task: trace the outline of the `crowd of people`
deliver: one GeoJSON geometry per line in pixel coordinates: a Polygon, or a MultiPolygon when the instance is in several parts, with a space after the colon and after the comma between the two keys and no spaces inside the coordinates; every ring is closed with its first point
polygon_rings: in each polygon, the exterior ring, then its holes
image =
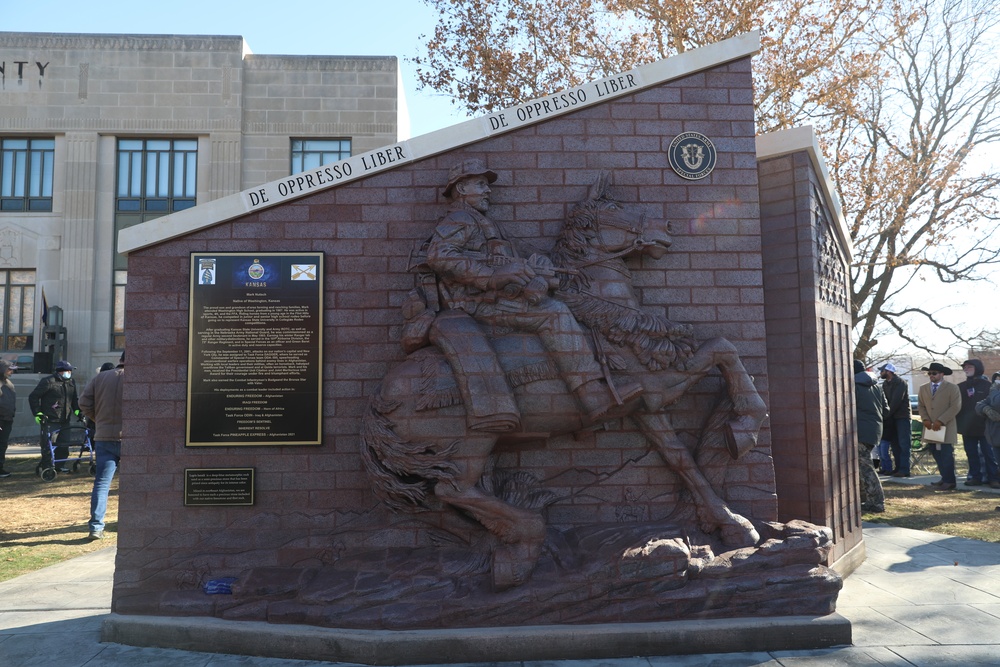
{"type": "MultiPolygon", "coordinates": [[[[931,450],[941,478],[930,485],[938,492],[957,488],[954,452],[960,434],[968,460],[968,471],[964,486],[1000,488],[1000,371],[987,380],[981,359],[968,359],[961,365],[966,379],[958,384],[944,380],[954,370],[936,361],[921,369],[930,380],[918,390],[917,411],[923,440],[931,450]]],[[[68,445],[63,439],[71,419],[90,419],[96,467],[88,526],[90,539],[103,539],[109,486],[120,464],[124,352],[117,367],[107,364],[89,381],[80,396],[72,376],[74,368],[68,361],[58,361],[54,373],[41,379],[27,399],[40,429],[41,467],[67,473],[68,445]]],[[[911,477],[912,416],[908,383],[899,376],[892,362],[878,367],[880,384],[859,359],[854,364],[862,510],[869,512],[884,512],[884,493],[879,476],[911,477]],[[872,461],[878,460],[878,471],[872,461]]],[[[16,394],[10,378],[17,366],[0,359],[0,479],[11,475],[3,468],[16,408],[16,394]]]]}
{"type": "MultiPolygon", "coordinates": [[[[29,407],[40,430],[39,442],[41,459],[36,471],[49,470],[55,474],[71,472],[67,465],[74,431],[71,427],[74,420],[85,423],[89,429],[94,457],[95,475],[90,504],[89,539],[104,538],[104,522],[110,485],[120,462],[125,355],[123,351],[117,367],[110,363],[104,364],[79,395],[73,375],[74,366],[66,360],[58,361],[52,374],[42,378],[28,397],[29,407]]],[[[12,362],[0,359],[0,478],[10,477],[10,473],[4,468],[7,450],[16,410],[16,392],[10,377],[17,368],[12,362]]]]}
{"type": "Polygon", "coordinates": [[[1000,371],[987,380],[984,364],[978,359],[969,359],[961,364],[965,379],[958,384],[944,379],[955,372],[942,363],[934,362],[920,369],[927,374],[929,382],[921,386],[917,393],[916,415],[912,415],[908,383],[897,375],[897,368],[891,362],[878,367],[881,386],[860,360],[854,362],[862,509],[869,512],[884,512],[884,495],[879,476],[911,477],[911,444],[915,430],[920,433],[920,439],[933,456],[941,478],[930,486],[939,492],[957,489],[954,449],[960,435],[968,461],[968,470],[964,485],[969,487],[986,486],[1000,488],[1000,396],[1000,371]],[[879,461],[877,472],[873,460],[879,461]]]}

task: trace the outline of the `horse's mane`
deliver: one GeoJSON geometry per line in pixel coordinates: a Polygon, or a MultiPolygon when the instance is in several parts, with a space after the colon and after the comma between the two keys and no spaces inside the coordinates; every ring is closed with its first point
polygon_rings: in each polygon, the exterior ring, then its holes
{"type": "MultiPolygon", "coordinates": [[[[644,367],[651,371],[664,370],[674,365],[680,353],[677,343],[687,343],[689,350],[692,346],[690,327],[675,324],[666,319],[639,309],[605,300],[585,292],[558,291],[556,297],[566,303],[578,321],[598,333],[607,341],[619,347],[629,347],[644,367]]],[[[613,362],[614,370],[625,370],[624,361],[613,362]]]]}
{"type": "MultiPolygon", "coordinates": [[[[557,267],[572,268],[589,255],[591,242],[596,236],[596,213],[611,201],[603,195],[599,198],[590,198],[577,203],[571,211],[551,252],[551,259],[557,267]]],[[[561,279],[561,289],[586,289],[589,285],[589,278],[583,274],[562,274],[561,279]]]]}
{"type": "MultiPolygon", "coordinates": [[[[578,321],[597,332],[610,343],[630,348],[643,366],[652,371],[663,370],[674,365],[680,352],[678,342],[688,349],[694,346],[690,326],[676,324],[662,317],[637,308],[600,298],[588,292],[591,280],[584,270],[576,273],[563,273],[556,297],[567,304],[578,321]]],[[[599,211],[615,201],[606,196],[606,182],[587,199],[578,203],[570,213],[552,252],[552,260],[557,267],[573,269],[595,254],[591,243],[597,236],[596,224],[599,211]]],[[[615,370],[624,370],[624,361],[612,359],[615,370]]],[[[622,259],[615,259],[622,264],[623,270],[628,271],[622,259]]]]}

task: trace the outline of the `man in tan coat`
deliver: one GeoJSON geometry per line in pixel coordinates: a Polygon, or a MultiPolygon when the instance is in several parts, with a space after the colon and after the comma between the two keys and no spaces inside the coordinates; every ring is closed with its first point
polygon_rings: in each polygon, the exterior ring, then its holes
{"type": "Polygon", "coordinates": [[[89,537],[94,540],[103,538],[108,495],[112,480],[120,464],[125,355],[123,351],[117,369],[101,372],[89,381],[79,399],[79,405],[86,416],[96,423],[93,442],[96,459],[96,471],[91,499],[91,517],[88,523],[89,537]]]}
{"type": "Polygon", "coordinates": [[[919,389],[918,396],[918,410],[926,433],[930,431],[937,433],[944,429],[943,441],[930,443],[935,460],[942,478],[939,482],[932,483],[932,487],[942,491],[955,489],[957,480],[955,474],[954,447],[957,442],[957,415],[961,408],[961,393],[957,385],[944,380],[944,375],[952,375],[952,370],[936,361],[920,370],[926,371],[930,382],[919,389]]]}

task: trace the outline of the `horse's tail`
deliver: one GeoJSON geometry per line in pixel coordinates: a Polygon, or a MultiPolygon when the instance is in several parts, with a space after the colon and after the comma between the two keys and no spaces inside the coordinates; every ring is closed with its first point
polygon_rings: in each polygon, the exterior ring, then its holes
{"type": "Polygon", "coordinates": [[[439,482],[450,483],[459,472],[452,459],[457,443],[440,446],[430,443],[411,443],[399,437],[388,414],[400,407],[401,402],[388,400],[382,394],[382,386],[378,385],[363,416],[360,433],[361,447],[361,456],[377,496],[391,508],[402,511],[422,511],[430,508],[428,500],[435,484],[439,482]]]}

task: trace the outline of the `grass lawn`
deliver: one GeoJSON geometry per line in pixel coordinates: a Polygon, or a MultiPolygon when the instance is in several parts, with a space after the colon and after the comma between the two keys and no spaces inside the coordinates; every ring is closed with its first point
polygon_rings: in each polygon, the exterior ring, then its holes
{"type": "Polygon", "coordinates": [[[937,492],[926,486],[906,485],[889,483],[884,485],[885,497],[885,513],[865,513],[862,518],[867,521],[991,542],[1000,542],[1000,495],[981,492],[960,485],[955,491],[937,492]]]}
{"type": "Polygon", "coordinates": [[[87,527],[93,478],[84,465],[77,474],[61,474],[52,482],[44,482],[34,473],[39,456],[24,457],[7,456],[5,467],[11,476],[0,480],[0,582],[77,556],[115,545],[117,541],[118,477],[114,479],[109,493],[105,540],[89,540],[87,527]]]}
{"type": "MultiPolygon", "coordinates": [[[[930,487],[892,483],[882,483],[885,494],[885,513],[865,513],[862,518],[867,521],[991,542],[1000,542],[1000,495],[979,491],[974,487],[963,486],[968,468],[967,458],[963,447],[960,443],[954,449],[958,485],[955,491],[941,492],[933,491],[930,487]]],[[[936,465],[928,453],[925,468],[914,473],[936,473],[936,465]]]]}
{"type": "MultiPolygon", "coordinates": [[[[117,543],[118,477],[114,479],[109,496],[105,539],[92,541],[88,537],[87,524],[93,477],[83,469],[77,474],[61,474],[51,483],[42,482],[33,472],[39,456],[8,456],[6,467],[13,475],[0,481],[0,582],[117,543]]],[[[964,452],[960,445],[955,451],[959,486],[955,492],[934,492],[929,487],[885,483],[886,512],[864,514],[863,520],[1000,543],[1000,495],[981,492],[961,485],[967,468],[964,452]]]]}

